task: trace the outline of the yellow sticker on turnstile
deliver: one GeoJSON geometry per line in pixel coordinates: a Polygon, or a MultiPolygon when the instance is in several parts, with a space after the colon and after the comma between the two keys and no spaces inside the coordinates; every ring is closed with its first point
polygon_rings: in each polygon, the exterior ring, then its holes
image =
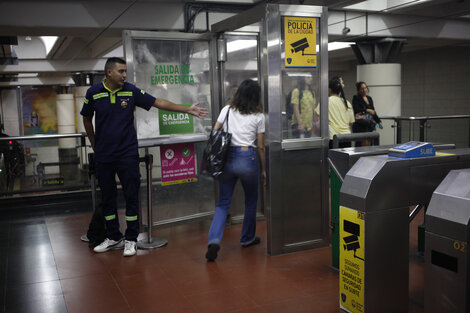
{"type": "Polygon", "coordinates": [[[285,56],[285,67],[313,67],[317,66],[316,47],[316,18],[304,17],[292,17],[286,16],[284,19],[284,34],[285,56]]]}
{"type": "Polygon", "coordinates": [[[364,272],[365,259],[364,254],[365,243],[364,245],[365,228],[364,213],[340,205],[340,258],[339,262],[340,278],[340,307],[350,313],[364,313],[364,272]]]}

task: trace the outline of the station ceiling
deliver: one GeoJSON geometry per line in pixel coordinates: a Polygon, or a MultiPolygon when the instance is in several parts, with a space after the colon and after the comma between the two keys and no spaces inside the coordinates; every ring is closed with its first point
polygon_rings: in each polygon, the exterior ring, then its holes
{"type": "MultiPolygon", "coordinates": [[[[438,47],[470,44],[470,0],[309,0],[271,1],[247,0],[215,0],[195,1],[175,0],[171,1],[149,0],[8,0],[0,2],[0,85],[37,84],[61,84],[71,73],[101,71],[106,57],[113,55],[122,55],[122,30],[204,32],[213,24],[262,3],[296,4],[328,6],[329,11],[328,24],[329,42],[362,42],[370,40],[397,39],[406,41],[403,51],[426,49],[438,47]],[[41,36],[58,37],[52,44],[41,36]]],[[[351,48],[329,52],[329,60],[353,60],[355,56],[351,48]]]]}

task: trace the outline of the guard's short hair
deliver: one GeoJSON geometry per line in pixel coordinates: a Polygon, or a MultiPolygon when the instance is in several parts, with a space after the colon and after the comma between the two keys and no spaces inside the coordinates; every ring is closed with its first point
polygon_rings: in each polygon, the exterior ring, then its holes
{"type": "Polygon", "coordinates": [[[108,59],[106,62],[104,70],[106,74],[107,70],[112,70],[115,66],[115,64],[124,64],[125,66],[126,62],[121,58],[117,57],[110,57],[112,58],[108,58],[108,59]]]}

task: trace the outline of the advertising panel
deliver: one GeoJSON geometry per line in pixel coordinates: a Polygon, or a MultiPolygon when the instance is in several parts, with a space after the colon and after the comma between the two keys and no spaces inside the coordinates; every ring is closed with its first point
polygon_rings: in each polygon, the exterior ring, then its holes
{"type": "Polygon", "coordinates": [[[364,213],[342,206],[340,206],[340,272],[340,307],[345,310],[351,313],[364,313],[364,287],[365,259],[365,228],[364,213]]]}

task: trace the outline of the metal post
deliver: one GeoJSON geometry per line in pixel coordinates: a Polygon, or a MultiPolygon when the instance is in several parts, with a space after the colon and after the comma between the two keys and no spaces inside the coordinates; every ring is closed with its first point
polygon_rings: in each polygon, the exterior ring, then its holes
{"type": "Polygon", "coordinates": [[[419,141],[421,142],[425,142],[425,131],[427,120],[420,120],[420,130],[419,141]]]}
{"type": "Polygon", "coordinates": [[[139,241],[137,244],[139,248],[148,249],[157,248],[166,245],[168,241],[163,238],[152,238],[152,225],[153,221],[152,216],[152,176],[153,158],[153,154],[146,154],[145,160],[147,175],[147,228],[148,226],[147,233],[147,238],[139,241]]]}
{"type": "MultiPolygon", "coordinates": [[[[89,153],[88,156],[88,165],[89,163],[88,171],[90,183],[92,199],[92,205],[93,213],[95,214],[97,209],[96,202],[96,169],[95,164],[94,153],[89,153]]],[[[81,236],[81,240],[87,242],[89,241],[89,239],[86,234],[85,234],[81,236]]],[[[101,206],[99,210],[102,210],[101,206]]]]}
{"type": "Polygon", "coordinates": [[[411,222],[416,216],[419,212],[424,206],[425,205],[416,205],[412,211],[409,215],[409,222],[411,222]]]}
{"type": "Polygon", "coordinates": [[[396,120],[397,125],[396,128],[397,129],[396,134],[397,138],[396,139],[396,143],[399,144],[402,142],[402,137],[401,139],[402,133],[402,121],[400,120],[396,120]]]}

